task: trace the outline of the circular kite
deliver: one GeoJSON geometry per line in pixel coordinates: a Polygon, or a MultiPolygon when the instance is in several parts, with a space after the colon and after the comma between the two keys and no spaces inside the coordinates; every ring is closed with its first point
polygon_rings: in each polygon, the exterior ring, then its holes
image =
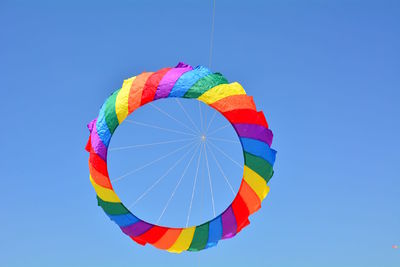
{"type": "Polygon", "coordinates": [[[126,235],[141,245],[150,244],[160,249],[176,253],[184,251],[199,251],[216,245],[219,240],[231,238],[249,224],[249,216],[254,213],[261,207],[261,203],[269,191],[268,182],[272,176],[276,152],[271,146],[273,136],[262,111],[257,111],[252,97],[248,95],[238,82],[228,83],[227,79],[220,73],[212,73],[207,67],[199,66],[194,68],[184,63],[180,63],[175,67],[162,69],[155,72],[145,72],[124,81],[122,88],[110,95],[100,109],[98,117],[88,124],[90,134],[86,149],[90,154],[89,159],[90,180],[96,192],[98,204],[110,219],[116,223],[126,235]],[[219,215],[203,224],[189,227],[177,228],[163,226],[144,221],[132,214],[124,205],[114,191],[107,169],[107,151],[112,136],[118,126],[130,114],[140,107],[150,102],[160,99],[173,97],[197,99],[218,111],[230,122],[238,136],[243,150],[244,162],[242,178],[239,190],[231,204],[219,215]]]}

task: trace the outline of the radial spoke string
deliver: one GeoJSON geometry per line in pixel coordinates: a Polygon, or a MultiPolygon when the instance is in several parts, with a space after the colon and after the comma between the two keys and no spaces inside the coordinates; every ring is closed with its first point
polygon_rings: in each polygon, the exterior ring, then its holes
{"type": "Polygon", "coordinates": [[[176,101],[180,107],[183,111],[185,115],[195,128],[199,135],[200,131],[200,130],[194,122],[182,104],[178,98],[175,98],[176,101]]]}
{"type": "Polygon", "coordinates": [[[195,192],[195,190],[197,183],[197,179],[199,170],[200,162],[202,154],[203,146],[201,146],[198,159],[197,161],[197,165],[195,174],[193,186],[191,198],[188,214],[187,216],[186,227],[188,227],[190,217],[191,213],[192,206],[195,192]]]}
{"type": "Polygon", "coordinates": [[[150,162],[145,164],[140,167],[126,173],[112,180],[112,182],[116,182],[121,180],[126,177],[149,166],[171,155],[172,155],[194,143],[195,142],[191,142],[191,143],[185,145],[177,149],[162,156],[150,162]]]}
{"type": "Polygon", "coordinates": [[[188,129],[195,134],[197,134],[194,130],[189,127],[181,121],[172,116],[168,113],[160,108],[156,106],[152,103],[149,103],[151,106],[168,117],[173,120],[175,121],[186,128],[187,129],[188,129]]]}
{"type": "MultiPolygon", "coordinates": [[[[156,223],[158,224],[165,212],[174,196],[182,180],[186,173],[188,168],[192,161],[196,153],[194,152],[188,163],[185,168],[173,191],[164,208],[156,223]]],[[[195,150],[196,151],[199,146],[200,145],[198,145],[195,150]]]]}
{"type": "Polygon", "coordinates": [[[243,166],[233,159],[223,151],[217,146],[212,142],[210,140],[209,143],[221,153],[230,160],[234,163],[240,168],[243,169],[243,166]]]}
{"type": "Polygon", "coordinates": [[[129,209],[133,207],[144,197],[157,185],[176,167],[192,150],[190,149],[181,157],[163,174],[149,187],[127,208],[129,209]]]}
{"type": "Polygon", "coordinates": [[[219,170],[223,176],[230,189],[231,190],[233,195],[235,195],[235,192],[227,177],[224,172],[219,162],[211,148],[212,147],[208,147],[211,154],[216,164],[219,169],[219,170]]]}
{"type": "Polygon", "coordinates": [[[223,138],[209,137],[208,138],[212,140],[226,142],[240,144],[240,142],[235,140],[231,140],[223,138]]]}
{"type": "Polygon", "coordinates": [[[193,136],[197,136],[194,134],[185,132],[177,130],[166,128],[158,126],[145,123],[141,122],[133,121],[129,119],[125,120],[130,123],[134,124],[151,128],[162,130],[175,133],[187,135],[193,136]]]}
{"type": "Polygon", "coordinates": [[[207,119],[207,109],[204,109],[204,113],[203,111],[204,117],[204,124],[203,133],[204,135],[206,131],[207,119]]]}
{"type": "Polygon", "coordinates": [[[213,190],[211,179],[210,170],[207,154],[207,148],[206,150],[207,143],[205,143],[204,153],[205,155],[206,164],[208,175],[210,189],[212,204],[214,218],[216,216],[215,209],[214,201],[213,190]]]}
{"type": "Polygon", "coordinates": [[[217,113],[214,109],[213,113],[214,111],[212,118],[211,118],[205,131],[207,133],[212,123],[216,116],[217,113]]]}
{"type": "Polygon", "coordinates": [[[200,101],[198,101],[199,110],[201,123],[201,132],[204,133],[203,120],[202,110],[200,101]]]}
{"type": "Polygon", "coordinates": [[[227,124],[223,126],[218,128],[207,135],[209,136],[213,135],[215,133],[228,127],[232,125],[231,124],[227,124]]]}
{"type": "Polygon", "coordinates": [[[198,137],[193,138],[181,139],[175,140],[158,142],[143,144],[134,145],[118,147],[114,147],[109,149],[108,151],[116,151],[129,149],[145,147],[149,147],[159,145],[166,144],[177,143],[186,141],[190,141],[196,139],[198,137]]]}

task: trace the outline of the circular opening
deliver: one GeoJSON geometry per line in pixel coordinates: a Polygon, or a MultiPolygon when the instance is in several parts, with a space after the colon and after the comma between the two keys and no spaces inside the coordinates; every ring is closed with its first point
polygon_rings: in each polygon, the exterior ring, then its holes
{"type": "Polygon", "coordinates": [[[217,111],[199,101],[191,99],[161,99],[146,105],[133,112],[117,129],[111,140],[108,156],[108,165],[109,173],[114,189],[124,204],[133,214],[141,219],[151,223],[171,227],[184,227],[202,224],[220,214],[230,205],[238,191],[243,176],[243,154],[239,139],[235,131],[228,121],[217,111]]]}

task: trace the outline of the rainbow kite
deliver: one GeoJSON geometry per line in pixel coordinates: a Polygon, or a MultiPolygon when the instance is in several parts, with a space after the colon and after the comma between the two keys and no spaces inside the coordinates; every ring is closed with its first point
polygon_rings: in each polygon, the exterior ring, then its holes
{"type": "Polygon", "coordinates": [[[110,219],[116,223],[126,235],[141,245],[150,244],[160,249],[176,253],[184,251],[199,251],[216,245],[219,240],[233,237],[249,224],[248,217],[259,209],[262,201],[269,192],[268,182],[273,174],[273,166],[275,159],[276,151],[270,148],[273,136],[262,111],[257,111],[252,97],[248,95],[238,82],[228,83],[227,79],[220,73],[213,73],[202,65],[195,68],[180,62],[175,68],[168,67],[155,72],[145,72],[124,81],[122,88],[114,92],[101,107],[98,117],[88,124],[90,134],[86,149],[90,153],[89,160],[90,180],[96,192],[98,203],[110,219]],[[124,205],[114,191],[109,176],[107,168],[107,152],[111,137],[118,126],[130,114],[143,105],[158,99],[171,97],[196,99],[210,106],[219,112],[231,123],[239,138],[243,149],[244,161],[244,167],[243,178],[237,194],[230,206],[223,212],[211,220],[200,225],[183,228],[174,228],[157,225],[144,221],[132,214],[124,205]]]}

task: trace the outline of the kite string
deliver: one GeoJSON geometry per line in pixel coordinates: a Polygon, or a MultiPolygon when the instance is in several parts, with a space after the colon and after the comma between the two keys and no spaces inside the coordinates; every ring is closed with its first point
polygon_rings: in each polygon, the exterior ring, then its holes
{"type": "MultiPolygon", "coordinates": [[[[215,20],[215,14],[216,4],[216,0],[213,0],[212,16],[211,25],[210,39],[209,52],[209,61],[208,68],[211,69],[212,65],[213,47],[214,38],[215,20]]],[[[214,113],[213,117],[214,117],[216,112],[214,109],[214,113]]],[[[207,132],[208,128],[208,126],[206,130],[205,128],[205,132],[207,132]]],[[[206,117],[206,112],[205,115],[206,117]]]]}
{"type": "Polygon", "coordinates": [[[141,122],[134,121],[129,119],[124,120],[129,123],[138,125],[142,126],[156,129],[181,134],[185,135],[196,136],[195,134],[181,131],[167,128],[162,127],[155,125],[145,123],[141,122]]]}
{"type": "Polygon", "coordinates": [[[240,142],[236,140],[232,140],[223,138],[211,137],[207,137],[212,140],[226,142],[231,143],[240,144],[240,142]]]}
{"type": "Polygon", "coordinates": [[[194,196],[197,183],[197,179],[199,170],[200,162],[202,154],[203,147],[200,148],[199,156],[197,161],[197,165],[195,175],[192,192],[190,204],[188,214],[187,216],[186,227],[188,227],[191,213],[194,196]]]}
{"type": "Polygon", "coordinates": [[[162,113],[166,116],[175,121],[186,128],[187,129],[188,129],[194,133],[195,134],[197,134],[194,130],[189,127],[184,123],[172,116],[168,113],[159,107],[158,107],[152,103],[150,103],[148,104],[157,110],[162,113]]]}
{"type": "Polygon", "coordinates": [[[116,178],[111,181],[112,183],[115,182],[119,181],[128,176],[147,167],[152,165],[157,162],[167,157],[176,153],[181,150],[182,150],[192,144],[195,144],[195,142],[191,142],[191,143],[185,145],[156,159],[143,165],[142,166],[128,172],[116,178]]]}
{"type": "Polygon", "coordinates": [[[209,68],[211,68],[212,64],[213,46],[214,34],[215,18],[215,14],[216,0],[213,1],[212,18],[211,28],[210,39],[210,43],[209,60],[209,68]]]}
{"type": "Polygon", "coordinates": [[[141,144],[125,146],[115,147],[109,148],[108,151],[116,151],[129,149],[146,147],[150,147],[158,145],[168,144],[181,142],[194,140],[196,138],[188,138],[186,139],[178,139],[174,140],[157,142],[151,143],[141,144]]]}
{"type": "Polygon", "coordinates": [[[192,124],[195,128],[196,130],[200,135],[200,131],[196,124],[195,124],[186,110],[183,106],[179,99],[177,98],[175,98],[176,101],[180,107],[181,108],[188,119],[192,124]]]}
{"type": "Polygon", "coordinates": [[[217,130],[214,130],[207,135],[210,136],[221,130],[222,130],[232,125],[229,123],[225,125],[216,129],[217,130]]]}
{"type": "Polygon", "coordinates": [[[211,118],[206,128],[205,132],[208,133],[208,131],[217,113],[214,109],[214,111],[213,116],[211,118]]]}
{"type": "Polygon", "coordinates": [[[205,157],[207,169],[209,182],[211,196],[212,204],[213,213],[214,217],[216,216],[215,209],[214,198],[213,193],[213,189],[211,179],[210,169],[207,155],[207,146],[205,142],[205,157]]]}
{"type": "Polygon", "coordinates": [[[203,115],[200,101],[198,101],[199,113],[200,113],[201,125],[201,130],[202,134],[204,134],[203,119],[203,115]]]}
{"type": "Polygon", "coordinates": [[[237,165],[239,168],[243,169],[243,166],[241,164],[236,161],[217,146],[213,143],[214,142],[209,141],[210,144],[222,154],[227,158],[237,165]]]}
{"type": "Polygon", "coordinates": [[[235,192],[233,188],[225,174],[225,173],[222,168],[219,162],[211,148],[212,147],[208,147],[211,154],[212,155],[215,162],[220,171],[229,187],[233,195],[235,196],[235,192]]]}
{"type": "Polygon", "coordinates": [[[189,166],[191,163],[196,153],[196,151],[199,146],[200,145],[197,145],[195,151],[189,161],[185,167],[185,168],[173,191],[164,208],[156,223],[158,224],[161,219],[163,216],[170,203],[173,198],[185,175],[189,166]]]}
{"type": "Polygon", "coordinates": [[[162,175],[149,187],[143,193],[128,207],[129,209],[133,207],[144,197],[158,184],[184,159],[192,150],[193,149],[190,149],[181,157],[162,175]]]}

